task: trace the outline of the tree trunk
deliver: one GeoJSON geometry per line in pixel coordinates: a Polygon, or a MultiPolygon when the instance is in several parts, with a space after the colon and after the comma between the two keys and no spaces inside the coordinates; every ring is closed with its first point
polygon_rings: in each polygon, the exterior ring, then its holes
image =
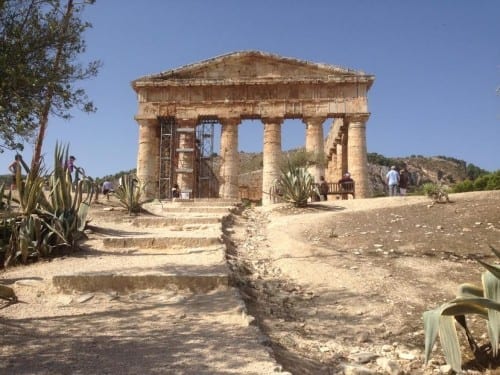
{"type": "MultiPolygon", "coordinates": [[[[46,130],[48,123],[48,119],[50,112],[54,90],[52,82],[49,82],[44,104],[43,104],[40,116],[39,132],[38,133],[35,144],[34,152],[31,164],[31,169],[36,170],[39,166],[40,168],[42,148],[46,130]]],[[[66,11],[63,17],[62,21],[61,40],[57,49],[53,67],[53,71],[56,72],[59,70],[65,41],[65,36],[68,30],[69,25],[73,10],[73,0],[68,0],[66,11]]]]}

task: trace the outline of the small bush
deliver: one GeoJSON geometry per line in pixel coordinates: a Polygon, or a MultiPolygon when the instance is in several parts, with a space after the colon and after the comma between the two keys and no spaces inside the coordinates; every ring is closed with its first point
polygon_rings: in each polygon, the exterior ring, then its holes
{"type": "Polygon", "coordinates": [[[465,192],[469,192],[474,190],[474,185],[473,181],[469,180],[465,180],[465,181],[458,183],[453,187],[453,192],[458,193],[465,192]]]}

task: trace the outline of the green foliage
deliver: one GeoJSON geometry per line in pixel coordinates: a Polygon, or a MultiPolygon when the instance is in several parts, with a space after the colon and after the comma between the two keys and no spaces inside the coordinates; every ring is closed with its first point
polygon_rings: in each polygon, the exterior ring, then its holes
{"type": "Polygon", "coordinates": [[[458,183],[453,186],[453,192],[457,193],[474,191],[474,185],[473,181],[469,180],[465,180],[465,181],[458,183]]]}
{"type": "Polygon", "coordinates": [[[500,190],[500,170],[495,172],[481,175],[475,181],[468,180],[458,183],[453,186],[453,192],[481,191],[486,190],[500,190]]]}
{"type": "Polygon", "coordinates": [[[467,177],[472,180],[474,180],[482,175],[489,173],[485,170],[478,167],[473,164],[469,163],[471,164],[467,164],[466,171],[467,177]]]}
{"type": "Polygon", "coordinates": [[[132,175],[126,175],[128,174],[122,176],[122,184],[116,189],[114,193],[120,202],[121,205],[127,209],[129,214],[141,212],[141,196],[143,189],[143,187],[139,181],[132,175]]]}
{"type": "Polygon", "coordinates": [[[426,183],[422,185],[422,192],[429,197],[434,200],[434,202],[440,203],[449,202],[448,192],[448,188],[442,185],[440,185],[432,183],[426,183]]]}
{"type": "Polygon", "coordinates": [[[94,61],[83,67],[76,58],[86,50],[83,34],[91,25],[81,20],[80,16],[86,2],[79,2],[56,0],[6,0],[0,2],[0,120],[2,126],[0,130],[0,139],[5,148],[22,150],[24,141],[31,140],[40,124],[43,108],[49,108],[52,115],[69,118],[72,107],[77,107],[89,113],[95,110],[92,102],[88,100],[84,90],[76,86],[76,82],[95,76],[101,63],[94,61]]]}
{"type": "Polygon", "coordinates": [[[392,158],[388,158],[380,154],[376,153],[368,153],[367,156],[368,162],[371,164],[381,165],[389,167],[393,165],[396,165],[396,161],[392,158]]]}
{"type": "Polygon", "coordinates": [[[326,155],[322,152],[313,152],[307,151],[303,148],[300,148],[287,153],[287,155],[283,157],[281,165],[281,169],[286,168],[288,163],[298,168],[307,168],[305,167],[316,165],[324,167],[327,163],[326,155]]]}
{"type": "Polygon", "coordinates": [[[283,200],[292,204],[297,207],[305,207],[309,198],[310,198],[314,191],[315,184],[314,183],[314,179],[307,171],[305,167],[298,167],[294,165],[289,161],[286,166],[282,168],[280,176],[276,184],[276,189],[281,192],[283,200]]]}
{"type": "MultiPolygon", "coordinates": [[[[464,330],[470,347],[478,361],[484,360],[485,354],[477,344],[467,326],[466,315],[475,314],[487,320],[487,332],[490,340],[493,357],[497,356],[498,352],[500,333],[500,266],[490,264],[479,260],[477,261],[486,268],[481,277],[482,283],[481,287],[470,284],[463,284],[459,286],[457,298],[423,314],[425,341],[425,362],[427,363],[431,356],[433,347],[438,336],[447,362],[456,373],[461,373],[462,359],[455,321],[459,323],[464,330]]],[[[490,246],[495,255],[500,259],[500,253],[494,248],[490,246]]],[[[488,364],[483,364],[486,368],[488,364]]]]}

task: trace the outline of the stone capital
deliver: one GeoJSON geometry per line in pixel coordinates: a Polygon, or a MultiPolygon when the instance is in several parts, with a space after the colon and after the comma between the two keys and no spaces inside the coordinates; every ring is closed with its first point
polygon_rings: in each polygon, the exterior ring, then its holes
{"type": "Polygon", "coordinates": [[[157,119],[145,118],[141,118],[135,117],[135,119],[139,125],[139,126],[144,127],[153,127],[158,125],[158,121],[157,119]]]}
{"type": "Polygon", "coordinates": [[[371,113],[354,113],[356,114],[351,114],[347,116],[346,117],[347,122],[350,124],[354,122],[359,123],[363,123],[363,124],[367,122],[369,118],[370,114],[371,113]]]}
{"type": "Polygon", "coordinates": [[[306,126],[310,124],[313,125],[322,125],[323,123],[326,119],[326,117],[322,116],[306,116],[308,117],[303,117],[302,120],[306,125],[306,126]]]}
{"type": "Polygon", "coordinates": [[[223,117],[218,119],[220,120],[219,121],[222,125],[227,126],[225,125],[232,126],[236,126],[240,124],[241,123],[241,119],[238,117],[223,117]]]}
{"type": "Polygon", "coordinates": [[[274,117],[262,117],[261,119],[262,123],[267,124],[282,124],[285,118],[276,116],[274,117]]]}

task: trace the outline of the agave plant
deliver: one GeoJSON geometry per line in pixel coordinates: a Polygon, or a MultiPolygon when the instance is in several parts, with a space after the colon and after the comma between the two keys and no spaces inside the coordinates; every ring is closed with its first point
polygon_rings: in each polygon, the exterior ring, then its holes
{"type": "MultiPolygon", "coordinates": [[[[427,311],[423,313],[425,340],[425,362],[427,363],[430,358],[433,347],[438,336],[447,362],[455,372],[461,372],[462,360],[459,341],[455,322],[462,326],[465,332],[468,343],[477,360],[482,361],[485,354],[476,342],[467,326],[466,315],[471,314],[476,314],[487,320],[487,330],[491,346],[493,359],[498,353],[500,333],[500,266],[489,264],[477,259],[487,270],[481,274],[482,287],[469,284],[463,284],[459,286],[457,297],[433,310],[427,311]]],[[[500,259],[500,252],[491,246],[490,247],[495,255],[500,259]]]]}
{"type": "Polygon", "coordinates": [[[117,198],[122,206],[127,209],[129,214],[141,212],[141,201],[140,201],[143,188],[141,184],[133,175],[128,175],[126,174],[122,176],[121,185],[116,189],[114,193],[117,198]]]}
{"type": "Polygon", "coordinates": [[[56,145],[54,163],[54,170],[48,178],[42,177],[42,168],[38,165],[28,171],[24,182],[18,169],[16,177],[19,194],[18,202],[21,208],[21,212],[13,227],[9,243],[6,247],[5,260],[5,266],[20,262],[25,263],[32,258],[45,257],[51,254],[53,249],[63,246],[74,247],[76,242],[80,237],[85,226],[87,214],[94,190],[91,179],[83,178],[77,183],[74,193],[69,171],[63,167],[63,161],[67,159],[68,149],[56,145]],[[46,186],[49,191],[45,192],[46,186]]]}
{"type": "Polygon", "coordinates": [[[307,172],[306,168],[294,166],[291,162],[288,162],[285,167],[282,168],[281,174],[277,182],[277,189],[281,192],[283,200],[292,204],[297,207],[305,207],[314,190],[315,185],[313,177],[307,172]]]}

